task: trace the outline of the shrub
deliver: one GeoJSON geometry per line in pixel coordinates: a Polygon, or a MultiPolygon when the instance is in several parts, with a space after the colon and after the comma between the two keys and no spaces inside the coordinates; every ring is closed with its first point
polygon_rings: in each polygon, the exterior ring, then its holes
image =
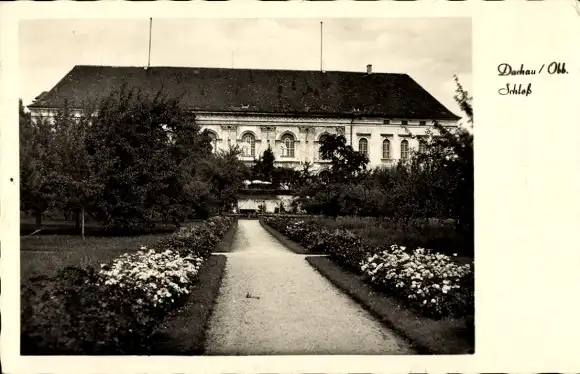
{"type": "Polygon", "coordinates": [[[266,217],[265,222],[291,239],[299,243],[309,251],[315,253],[327,253],[335,261],[349,270],[360,273],[360,262],[368,252],[372,252],[374,248],[359,237],[353,231],[342,228],[330,229],[323,226],[312,220],[307,221],[294,219],[290,219],[283,217],[266,217]]]}
{"type": "Polygon", "coordinates": [[[471,264],[459,265],[448,256],[420,248],[408,253],[405,247],[392,246],[388,249],[379,251],[361,262],[361,269],[364,273],[365,278],[371,283],[377,285],[382,289],[399,297],[408,302],[411,306],[429,316],[438,317],[451,315],[460,316],[473,314],[473,274],[471,264]]]}
{"type": "MultiPolygon", "coordinates": [[[[400,298],[412,307],[425,315],[438,318],[444,316],[462,316],[473,315],[473,272],[470,264],[460,265],[450,257],[443,254],[421,248],[410,251],[405,247],[383,241],[382,243],[370,242],[357,233],[363,228],[367,230],[376,229],[383,221],[374,219],[350,217],[333,220],[319,219],[293,219],[286,217],[265,217],[265,222],[311,251],[325,253],[342,268],[363,275],[364,279],[380,289],[400,298]],[[383,249],[386,243],[391,244],[390,249],[383,249]]],[[[420,225],[445,226],[442,222],[430,223],[421,220],[400,225],[420,225]]],[[[398,238],[403,238],[408,231],[402,230],[401,234],[398,238]]]]}
{"type": "Polygon", "coordinates": [[[202,257],[196,256],[181,257],[179,253],[169,250],[159,253],[152,249],[148,250],[143,246],[140,252],[125,254],[116,259],[109,265],[103,264],[98,283],[102,287],[109,288],[113,291],[120,288],[125,292],[130,292],[138,305],[144,305],[150,307],[156,307],[172,303],[181,296],[188,294],[187,286],[193,282],[204,260],[202,257]]]}
{"type": "Polygon", "coordinates": [[[431,219],[403,219],[360,217],[338,217],[336,218],[315,219],[316,223],[329,228],[345,228],[353,231],[372,245],[381,246],[395,244],[404,246],[408,248],[429,248],[435,251],[450,255],[456,253],[460,256],[473,257],[473,235],[457,229],[454,222],[431,219]]]}
{"type": "Polygon", "coordinates": [[[185,302],[189,287],[196,279],[199,269],[215,245],[225,234],[234,219],[230,217],[217,217],[181,230],[160,242],[150,250],[144,249],[135,253],[122,255],[108,264],[104,264],[98,273],[91,268],[66,268],[53,277],[39,277],[30,279],[22,287],[21,338],[22,354],[147,354],[151,337],[155,329],[168,313],[185,302]]]}

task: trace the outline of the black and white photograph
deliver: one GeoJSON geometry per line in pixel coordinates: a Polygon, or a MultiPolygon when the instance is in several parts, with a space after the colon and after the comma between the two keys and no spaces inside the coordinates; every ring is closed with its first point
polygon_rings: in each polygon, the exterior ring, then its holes
{"type": "Polygon", "coordinates": [[[261,356],[266,355],[467,355],[475,353],[474,232],[474,178],[472,76],[472,24],[470,18],[352,18],[152,19],[36,19],[19,21],[20,354],[29,355],[261,356]]]}
{"type": "Polygon", "coordinates": [[[578,372],[578,295],[580,253],[575,235],[580,227],[578,93],[580,82],[580,20],[577,0],[546,1],[247,1],[214,2],[0,2],[0,372],[5,373],[301,373],[411,373],[578,372]]]}

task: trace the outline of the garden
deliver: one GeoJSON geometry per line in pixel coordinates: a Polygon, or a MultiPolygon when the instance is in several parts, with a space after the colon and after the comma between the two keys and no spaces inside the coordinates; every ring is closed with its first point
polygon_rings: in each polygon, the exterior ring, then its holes
{"type": "MultiPolygon", "coordinates": [[[[197,309],[205,312],[199,314],[193,352],[203,350],[203,327],[206,323],[219,285],[219,280],[225,264],[225,258],[217,259],[211,253],[233,224],[234,219],[229,217],[213,217],[205,221],[181,228],[173,234],[165,236],[97,265],[89,266],[68,266],[53,275],[32,276],[23,282],[21,294],[21,354],[155,354],[159,346],[160,328],[177,309],[187,304],[190,309],[200,302],[206,305],[197,305],[197,309]],[[197,287],[197,293],[192,293],[203,271],[215,278],[210,282],[214,287],[197,287]],[[214,294],[210,297],[206,294],[208,290],[214,294]]],[[[187,331],[181,331],[182,335],[187,336],[187,331]]]]}
{"type": "Polygon", "coordinates": [[[305,247],[309,253],[318,253],[327,254],[336,263],[347,270],[362,276],[370,283],[391,294],[396,294],[410,306],[424,314],[435,317],[473,315],[473,268],[471,263],[462,263],[456,259],[457,254],[451,256],[420,247],[405,247],[393,241],[386,241],[379,245],[368,240],[354,231],[344,227],[328,227],[321,223],[322,219],[308,219],[277,217],[265,217],[264,222],[305,247]]]}
{"type": "MultiPolygon", "coordinates": [[[[304,250],[299,253],[325,254],[329,257],[307,257],[308,262],[333,283],[360,303],[393,328],[414,342],[420,350],[429,353],[442,353],[449,354],[474,352],[474,281],[473,262],[467,257],[460,258],[455,254],[448,255],[420,247],[405,247],[393,241],[376,242],[339,223],[350,221],[345,217],[335,220],[328,218],[320,218],[272,216],[262,218],[264,224],[283,234],[281,241],[297,242],[304,250]]],[[[359,222],[361,218],[350,218],[359,222]]],[[[286,246],[293,248],[292,244],[286,246]]]]}
{"type": "MultiPolygon", "coordinates": [[[[474,183],[473,134],[465,127],[450,129],[435,122],[427,136],[419,139],[425,147],[412,151],[408,159],[399,161],[395,166],[367,170],[368,158],[351,147],[344,137],[331,135],[321,142],[321,156],[330,161],[325,179],[309,179],[296,192],[296,202],[305,216],[283,215],[262,217],[262,226],[298,253],[324,254],[328,257],[308,257],[308,262],[333,283],[428,353],[468,353],[474,351],[474,183]]],[[[456,79],[457,87],[455,99],[466,114],[469,124],[473,124],[472,100],[456,79]]]]}
{"type": "Polygon", "coordinates": [[[78,118],[65,108],[53,118],[34,122],[21,106],[20,120],[21,210],[26,216],[21,231],[21,285],[21,354],[203,354],[204,332],[219,288],[226,258],[211,252],[226,252],[237,222],[224,214],[233,207],[248,175],[277,183],[291,183],[295,200],[289,211],[301,214],[260,217],[263,227],[297,253],[328,255],[306,258],[312,266],[381,319],[430,353],[465,353],[473,350],[474,280],[473,257],[473,136],[465,131],[453,132],[435,123],[439,135],[427,138],[425,150],[391,168],[367,169],[368,158],[348,145],[344,136],[327,136],[321,145],[322,157],[330,161],[324,178],[310,173],[309,165],[291,174],[276,168],[270,150],[249,169],[237,158],[239,150],[213,153],[210,138],[195,122],[195,115],[160,95],[152,98],[121,90],[97,104],[96,115],[78,118]],[[65,213],[65,221],[48,216],[51,211],[65,213]]]}

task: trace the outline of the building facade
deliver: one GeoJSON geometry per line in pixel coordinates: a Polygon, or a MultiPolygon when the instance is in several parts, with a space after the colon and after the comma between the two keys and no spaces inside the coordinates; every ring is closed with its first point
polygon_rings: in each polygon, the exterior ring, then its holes
{"type": "MultiPolygon", "coordinates": [[[[418,150],[421,146],[420,138],[427,135],[428,128],[432,128],[433,121],[428,119],[416,120],[373,118],[310,117],[262,116],[257,115],[240,117],[233,114],[198,115],[198,123],[211,134],[213,150],[226,150],[231,146],[238,146],[241,151],[241,160],[251,163],[270,147],[274,153],[277,165],[296,168],[307,162],[312,164],[314,170],[321,170],[329,161],[323,160],[320,154],[321,139],[331,134],[344,135],[348,144],[358,151],[366,154],[370,158],[369,167],[394,165],[399,159],[409,158],[412,149],[418,150]]],[[[440,121],[445,126],[455,126],[456,120],[440,121]]]]}
{"type": "Polygon", "coordinates": [[[51,90],[40,95],[29,107],[33,117],[49,116],[67,103],[71,109],[82,112],[84,103],[95,101],[123,85],[153,94],[160,91],[179,97],[184,105],[196,114],[196,122],[210,134],[214,151],[226,150],[233,146],[241,147],[241,160],[250,163],[260,157],[268,147],[272,149],[278,166],[298,168],[306,162],[311,163],[314,170],[323,170],[328,162],[320,157],[320,143],[324,136],[335,134],[343,135],[353,148],[369,156],[369,167],[394,165],[398,160],[409,157],[411,150],[421,148],[420,137],[426,135],[435,120],[445,126],[457,126],[458,117],[451,112],[406,74],[373,73],[370,65],[365,73],[310,71],[155,67],[146,69],[130,67],[76,66],[51,90]]]}

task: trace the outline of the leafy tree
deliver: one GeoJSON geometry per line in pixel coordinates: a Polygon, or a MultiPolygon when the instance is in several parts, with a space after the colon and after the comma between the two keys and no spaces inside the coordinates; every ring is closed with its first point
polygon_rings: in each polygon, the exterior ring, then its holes
{"type": "MultiPolygon", "coordinates": [[[[346,140],[336,136],[328,137],[323,143],[321,150],[324,158],[331,160],[330,176],[324,181],[308,182],[297,193],[298,197],[297,201],[308,213],[331,215],[358,215],[392,217],[404,220],[431,217],[455,219],[463,233],[473,234],[473,135],[464,127],[451,130],[435,122],[434,129],[425,140],[425,152],[412,152],[410,160],[400,162],[393,167],[382,167],[366,172],[366,160],[346,144],[346,140]]],[[[457,88],[454,98],[467,115],[468,124],[473,125],[472,99],[463,88],[456,77],[457,88]]]]}
{"type": "Polygon", "coordinates": [[[346,138],[341,135],[327,135],[321,142],[320,151],[322,158],[331,161],[331,167],[330,171],[331,177],[335,182],[342,181],[353,180],[363,176],[369,161],[367,156],[353,149],[351,145],[346,145],[346,138]]]}
{"type": "Polygon", "coordinates": [[[73,113],[66,102],[63,107],[55,113],[53,120],[54,138],[52,145],[58,161],[58,194],[56,198],[56,205],[65,212],[72,211],[75,215],[75,228],[80,229],[80,217],[84,215],[87,204],[99,194],[99,183],[90,172],[85,144],[87,131],[90,125],[92,110],[85,110],[85,113],[73,113]]]}
{"type": "Polygon", "coordinates": [[[210,137],[200,133],[194,114],[180,106],[179,100],[167,98],[160,92],[154,96],[124,88],[112,93],[99,104],[86,134],[86,145],[89,171],[98,185],[98,195],[94,197],[89,208],[96,218],[108,227],[152,227],[155,221],[161,219],[171,220],[177,225],[191,214],[198,213],[206,214],[200,201],[205,201],[210,187],[195,178],[199,162],[211,153],[210,137]]]}
{"type": "Polygon", "coordinates": [[[268,181],[272,181],[275,171],[275,165],[274,167],[275,157],[273,152],[269,146],[263,153],[263,154],[255,163],[252,169],[252,173],[253,179],[256,179],[268,181]]]}
{"type": "MultiPolygon", "coordinates": [[[[231,147],[228,151],[221,151],[216,154],[213,154],[201,161],[198,171],[195,178],[196,183],[203,182],[201,183],[209,188],[204,192],[202,201],[206,201],[206,206],[211,207],[206,213],[209,214],[211,210],[226,211],[232,208],[237,203],[237,194],[241,188],[243,180],[246,178],[247,174],[246,166],[238,157],[240,153],[239,149],[231,147]]],[[[198,206],[198,211],[202,208],[198,206]]]]}
{"type": "MultiPolygon", "coordinates": [[[[416,154],[413,159],[415,164],[423,171],[422,175],[427,179],[425,185],[431,186],[430,196],[437,201],[440,208],[444,214],[456,219],[463,231],[469,232],[473,230],[474,208],[474,168],[473,135],[464,126],[451,130],[435,122],[434,127],[439,136],[431,136],[427,141],[426,152],[422,154],[416,154]]],[[[455,75],[456,87],[455,100],[467,116],[468,124],[473,128],[473,118],[472,97],[464,89],[455,75]]]]}
{"type": "Polygon", "coordinates": [[[309,181],[311,180],[313,176],[311,170],[313,165],[309,162],[306,162],[302,164],[302,168],[299,172],[298,175],[298,179],[295,184],[294,188],[299,188],[303,186],[309,181]]]}
{"type": "Polygon", "coordinates": [[[19,104],[19,136],[20,186],[20,199],[22,211],[33,213],[36,218],[36,226],[40,228],[42,221],[42,216],[45,211],[55,205],[55,200],[57,196],[58,162],[52,145],[55,137],[49,118],[40,118],[33,122],[30,112],[26,112],[20,99],[19,104]]]}

